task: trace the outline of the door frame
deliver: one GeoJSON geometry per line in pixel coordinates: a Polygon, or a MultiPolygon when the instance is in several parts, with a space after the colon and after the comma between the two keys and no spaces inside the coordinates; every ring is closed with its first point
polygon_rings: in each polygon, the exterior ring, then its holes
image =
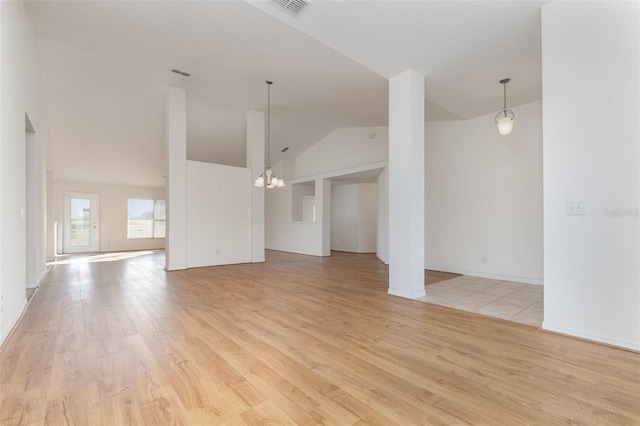
{"type": "Polygon", "coordinates": [[[100,200],[99,193],[64,192],[63,193],[63,238],[62,251],[64,254],[77,253],[88,253],[99,252],[99,243],[100,227],[99,218],[100,200]],[[72,198],[82,198],[90,200],[90,244],[81,248],[73,248],[70,244],[70,202],[72,198]]]}

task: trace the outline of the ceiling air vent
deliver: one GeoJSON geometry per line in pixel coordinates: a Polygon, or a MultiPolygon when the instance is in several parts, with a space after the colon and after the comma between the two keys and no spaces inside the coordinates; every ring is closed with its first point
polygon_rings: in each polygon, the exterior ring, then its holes
{"type": "Polygon", "coordinates": [[[190,74],[176,69],[172,69],[171,72],[172,72],[179,75],[187,77],[191,76],[190,75],[190,74]]]}
{"type": "Polygon", "coordinates": [[[279,9],[283,11],[291,16],[296,17],[300,16],[311,4],[307,1],[303,0],[271,0],[271,4],[275,6],[279,9]]]}

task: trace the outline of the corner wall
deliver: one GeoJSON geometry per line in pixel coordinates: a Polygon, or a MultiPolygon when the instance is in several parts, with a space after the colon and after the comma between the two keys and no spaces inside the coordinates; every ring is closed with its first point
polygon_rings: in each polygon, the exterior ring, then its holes
{"type": "Polygon", "coordinates": [[[42,233],[45,212],[43,188],[40,179],[44,174],[46,148],[48,131],[41,98],[36,36],[27,15],[22,2],[0,2],[0,79],[0,232],[0,303],[2,307],[0,314],[0,344],[4,341],[26,306],[26,213],[36,215],[34,235],[42,240],[35,240],[35,277],[41,277],[45,272],[44,237],[42,233]],[[35,185],[36,211],[26,212],[26,125],[25,114],[27,114],[35,132],[35,148],[38,158],[35,174],[40,183],[35,185]]]}
{"type": "Polygon", "coordinates": [[[325,174],[381,162],[388,160],[388,149],[389,139],[387,127],[373,127],[369,128],[342,128],[336,129],[293,160],[293,178],[299,178],[325,174]]]}
{"type": "Polygon", "coordinates": [[[187,268],[251,262],[251,198],[252,184],[251,169],[192,161],[187,161],[186,209],[187,221],[186,256],[187,268]]]}
{"type": "Polygon", "coordinates": [[[288,181],[284,188],[272,189],[265,189],[265,247],[269,249],[310,255],[321,256],[325,255],[323,248],[323,217],[321,213],[324,205],[323,179],[315,179],[315,188],[316,222],[296,222],[292,220],[293,181],[288,181]]]}
{"type": "Polygon", "coordinates": [[[636,2],[554,2],[542,7],[542,43],[544,150],[544,220],[545,304],[543,328],[554,331],[633,349],[640,350],[640,228],[639,224],[640,178],[639,120],[640,114],[640,5],[636,2]],[[568,215],[566,202],[581,202],[584,208],[582,214],[568,215]]]}
{"type": "Polygon", "coordinates": [[[331,187],[331,250],[359,253],[375,253],[377,249],[377,225],[376,221],[377,213],[376,183],[358,183],[331,187]]]}
{"type": "Polygon", "coordinates": [[[330,221],[330,211],[324,212],[319,217],[318,212],[330,205],[330,193],[321,195],[320,182],[324,180],[330,183],[330,178],[376,169],[383,169],[378,177],[377,194],[377,255],[384,263],[388,262],[388,245],[387,192],[388,182],[386,169],[388,154],[388,129],[384,127],[372,127],[368,128],[341,128],[335,130],[310,148],[291,161],[292,177],[282,173],[284,166],[283,161],[274,166],[276,175],[284,175],[287,179],[287,187],[280,189],[266,191],[265,208],[265,246],[269,249],[320,256],[330,255],[330,227],[324,226],[322,222],[330,221]],[[316,183],[315,193],[317,222],[292,222],[292,183],[309,181],[314,179],[316,183]]]}
{"type": "Polygon", "coordinates": [[[499,136],[491,114],[463,121],[425,122],[425,268],[483,277],[536,284],[542,284],[543,275],[542,138],[542,104],[538,102],[512,107],[516,116],[513,132],[507,136],[499,136]]]}

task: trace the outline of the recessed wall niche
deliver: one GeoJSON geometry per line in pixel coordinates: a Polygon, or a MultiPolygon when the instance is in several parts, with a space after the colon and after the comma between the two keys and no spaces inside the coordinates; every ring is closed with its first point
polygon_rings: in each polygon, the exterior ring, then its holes
{"type": "Polygon", "coordinates": [[[311,223],[316,221],[315,194],[315,181],[309,181],[292,184],[292,222],[306,222],[311,223]]]}

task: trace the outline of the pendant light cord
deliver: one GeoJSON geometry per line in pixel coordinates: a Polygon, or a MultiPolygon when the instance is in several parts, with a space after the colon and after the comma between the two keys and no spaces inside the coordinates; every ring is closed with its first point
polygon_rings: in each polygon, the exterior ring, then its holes
{"type": "Polygon", "coordinates": [[[270,168],[270,113],[270,87],[274,83],[270,81],[266,81],[266,82],[268,86],[268,99],[267,122],[267,130],[266,153],[266,160],[267,168],[270,168]]]}
{"type": "Polygon", "coordinates": [[[503,83],[504,93],[504,105],[503,109],[506,113],[507,110],[506,105],[506,83],[507,82],[503,83]]]}

